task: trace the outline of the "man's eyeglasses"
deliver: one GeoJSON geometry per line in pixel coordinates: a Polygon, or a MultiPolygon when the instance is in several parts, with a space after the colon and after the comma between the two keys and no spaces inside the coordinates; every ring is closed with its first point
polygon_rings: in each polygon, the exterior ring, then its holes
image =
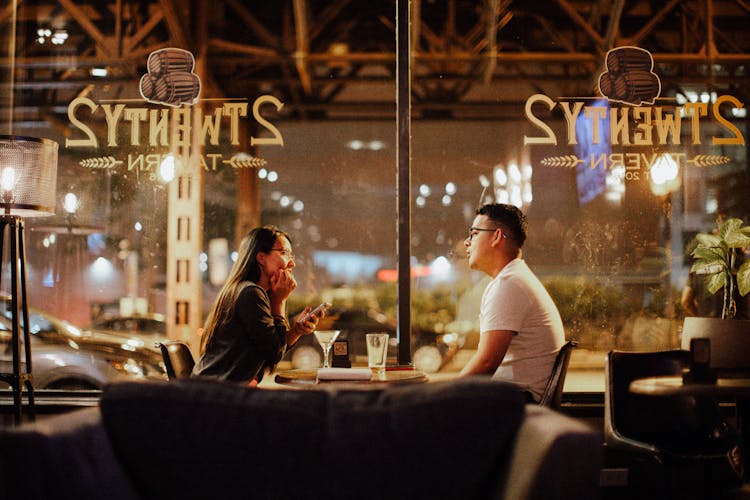
{"type": "Polygon", "coordinates": [[[293,253],[292,251],[281,248],[272,248],[271,251],[276,251],[280,253],[283,256],[287,258],[292,260],[295,258],[293,253]]]}
{"type": "MultiPolygon", "coordinates": [[[[501,228],[496,228],[492,229],[482,228],[471,227],[469,230],[468,238],[466,238],[470,241],[480,232],[484,231],[485,232],[494,232],[498,230],[501,230],[501,228]]],[[[506,234],[501,232],[501,234],[503,238],[507,238],[506,234]]]]}

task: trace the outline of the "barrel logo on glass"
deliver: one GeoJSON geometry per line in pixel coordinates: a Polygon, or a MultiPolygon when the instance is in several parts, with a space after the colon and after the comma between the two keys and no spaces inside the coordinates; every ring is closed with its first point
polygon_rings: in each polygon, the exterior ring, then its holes
{"type": "Polygon", "coordinates": [[[201,89],[201,82],[199,77],[193,72],[195,61],[192,53],[183,49],[171,47],[155,51],[150,54],[147,61],[148,73],[142,76],[140,83],[140,93],[145,100],[152,103],[178,107],[184,104],[193,104],[197,102],[201,89]]]}
{"type": "Polygon", "coordinates": [[[644,104],[652,105],[659,96],[661,91],[661,83],[659,77],[652,71],[654,63],[652,56],[649,51],[636,47],[624,46],[609,50],[606,57],[606,71],[600,75],[598,84],[601,94],[610,100],[638,106],[644,104]]]}
{"type": "Polygon", "coordinates": [[[262,95],[252,99],[244,97],[211,98],[201,97],[202,86],[200,77],[195,73],[195,57],[190,51],[174,47],[167,47],[150,53],[147,60],[146,73],[141,76],[138,89],[145,102],[158,106],[147,106],[142,102],[133,103],[133,99],[109,99],[100,103],[85,95],[76,97],[68,105],[68,116],[73,132],[65,141],[65,148],[92,149],[97,155],[81,159],[79,163],[84,168],[106,170],[120,167],[150,175],[155,180],[159,178],[164,165],[174,166],[170,176],[196,169],[215,171],[224,165],[235,169],[264,168],[267,164],[265,159],[240,152],[225,157],[226,144],[238,149],[242,142],[241,121],[254,120],[253,132],[248,141],[250,146],[284,146],[284,139],[281,132],[262,111],[272,106],[278,114],[285,104],[273,95],[262,95]],[[103,119],[106,124],[106,129],[92,126],[89,121],[103,119]],[[203,151],[195,152],[192,147],[195,143],[205,147],[203,151]],[[172,150],[184,147],[184,152],[177,156],[172,150]],[[166,146],[170,151],[151,151],[166,146]],[[204,106],[192,106],[202,100],[204,106]],[[146,145],[150,151],[138,149],[146,145]],[[120,147],[133,146],[126,151],[120,147]]]}

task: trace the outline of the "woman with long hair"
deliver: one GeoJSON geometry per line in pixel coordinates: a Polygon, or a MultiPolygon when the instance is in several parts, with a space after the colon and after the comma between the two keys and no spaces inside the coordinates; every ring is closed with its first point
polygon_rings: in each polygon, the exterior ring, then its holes
{"type": "Polygon", "coordinates": [[[294,345],[300,337],[314,331],[322,314],[308,317],[309,306],[300,313],[291,328],[286,318],[286,300],[297,285],[292,273],[295,264],[290,238],[286,233],[272,226],[253,228],[242,241],[238,257],[206,320],[200,344],[200,358],[193,371],[193,375],[208,376],[220,379],[245,383],[261,380],[266,369],[272,370],[282,357],[288,348],[294,345]]]}

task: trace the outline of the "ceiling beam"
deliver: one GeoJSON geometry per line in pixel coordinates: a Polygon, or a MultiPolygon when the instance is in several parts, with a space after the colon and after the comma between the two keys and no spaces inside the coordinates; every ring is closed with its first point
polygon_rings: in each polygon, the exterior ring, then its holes
{"type": "MultiPolygon", "coordinates": [[[[18,57],[15,63],[17,68],[37,69],[63,69],[71,67],[89,67],[115,65],[130,62],[140,62],[142,55],[130,53],[119,59],[104,59],[97,57],[60,56],[50,57],[18,57]]],[[[499,52],[496,57],[499,63],[506,64],[541,63],[545,64],[556,63],[564,64],[589,62],[596,63],[600,58],[592,54],[584,52],[499,52]]],[[[395,62],[395,54],[388,52],[351,52],[346,54],[315,53],[306,55],[307,62],[324,63],[330,62],[337,63],[387,64],[395,62]]],[[[277,66],[294,60],[294,56],[277,53],[266,53],[259,48],[212,39],[210,45],[225,46],[235,52],[255,56],[259,62],[272,66],[277,66]]],[[[433,52],[416,54],[415,58],[418,63],[427,63],[446,60],[461,61],[479,61],[487,59],[489,55],[462,51],[464,52],[438,53],[433,52]]],[[[652,52],[655,63],[669,63],[673,62],[694,63],[706,62],[704,52],[686,53],[652,52]]],[[[720,64],[750,64],[750,53],[716,53],[713,62],[720,64]]],[[[221,64],[229,62],[240,64],[248,58],[216,55],[221,64]]],[[[10,58],[0,56],[0,68],[10,68],[10,58]]],[[[160,44],[143,49],[146,54],[164,45],[160,44]]]]}
{"type": "Polygon", "coordinates": [[[309,35],[310,41],[314,41],[321,33],[325,29],[331,24],[340,13],[350,2],[350,0],[339,0],[335,2],[329,2],[321,13],[316,16],[316,21],[315,26],[311,27],[309,35]]]}
{"type": "Polygon", "coordinates": [[[151,33],[152,33],[156,26],[164,20],[164,16],[163,11],[157,10],[153,15],[149,17],[147,21],[141,26],[138,29],[133,35],[125,40],[124,54],[126,54],[133,50],[151,33]]]}
{"type": "Polygon", "coordinates": [[[589,36],[596,46],[600,47],[604,46],[604,40],[582,16],[575,9],[567,0],[556,0],[559,6],[563,9],[570,19],[582,29],[589,36]]]}
{"type": "MultiPolygon", "coordinates": [[[[623,11],[625,0],[615,0],[611,8],[610,15],[602,48],[602,52],[607,52],[613,48],[614,48],[619,32],[621,16],[623,11]]],[[[593,79],[591,85],[592,90],[598,88],[599,75],[604,69],[605,62],[603,60],[599,65],[599,70],[593,70],[593,79]]]]}
{"type": "Polygon", "coordinates": [[[112,57],[115,55],[112,52],[109,41],[90,20],[83,10],[78,7],[70,0],[57,0],[60,4],[66,10],[88,35],[93,40],[97,47],[105,57],[112,57]]]}
{"type": "Polygon", "coordinates": [[[497,20],[499,13],[499,0],[487,0],[485,12],[487,17],[486,21],[487,27],[486,38],[487,42],[485,51],[489,57],[486,62],[483,74],[483,80],[485,84],[490,82],[496,66],[497,48],[497,20]]]}
{"type": "Polygon", "coordinates": [[[750,13],[750,3],[744,0],[735,0],[736,3],[743,9],[748,13],[750,13]]]}
{"type": "Polygon", "coordinates": [[[175,7],[173,0],[159,0],[159,1],[171,39],[171,43],[178,47],[188,50],[191,49],[188,38],[185,32],[185,28],[182,23],[175,7]]]}
{"type": "Polygon", "coordinates": [[[7,6],[0,11],[0,24],[4,22],[13,16],[14,8],[20,7],[20,6],[24,0],[17,0],[15,7],[13,1],[9,1],[7,6]]]}
{"type": "MultiPolygon", "coordinates": [[[[112,0],[90,3],[67,0],[38,0],[27,2],[18,22],[19,30],[32,40],[39,21],[57,28],[67,22],[71,35],[65,48],[28,43],[14,59],[24,104],[63,106],[73,97],[110,85],[110,96],[130,95],[151,51],[176,45],[192,51],[205,64],[204,95],[252,95],[259,90],[274,92],[285,101],[285,119],[324,116],[328,108],[335,117],[352,116],[362,107],[362,116],[385,116],[389,111],[366,111],[368,99],[387,100],[397,61],[393,48],[395,28],[390,7],[365,6],[351,0],[330,0],[326,2],[241,0],[199,3],[203,0],[142,0],[136,3],[112,0]],[[90,77],[89,67],[110,66],[109,78],[90,77]],[[330,51],[335,43],[346,44],[346,50],[330,51]]],[[[653,49],[657,72],[663,72],[665,82],[704,85],[713,82],[738,94],[750,95],[750,75],[741,71],[750,64],[750,46],[741,26],[750,16],[750,0],[558,0],[544,4],[506,0],[458,1],[412,0],[413,95],[416,117],[425,110],[457,114],[477,116],[481,111],[450,106],[466,102],[473,105],[492,92],[515,96],[538,92],[556,96],[590,95],[592,78],[603,63],[605,51],[618,45],[631,44],[653,49]],[[715,73],[703,69],[707,62],[715,63],[715,73]]],[[[9,6],[0,6],[0,20],[8,24],[9,6]]],[[[0,59],[0,73],[10,67],[9,57],[0,59]]],[[[35,120],[42,115],[21,115],[22,119],[35,120]]]]}
{"type": "Polygon", "coordinates": [[[625,0],[614,0],[610,11],[610,15],[602,48],[605,53],[614,47],[619,34],[619,30],[622,13],[624,8],[625,0]]]}
{"type": "Polygon", "coordinates": [[[294,54],[295,63],[304,92],[308,95],[312,93],[312,86],[306,60],[307,55],[310,51],[310,47],[308,33],[308,8],[306,0],[293,0],[295,23],[296,45],[296,50],[294,54]]]}
{"type": "Polygon", "coordinates": [[[626,43],[630,45],[638,45],[648,34],[652,32],[655,28],[666,16],[670,12],[674,9],[677,4],[679,4],[681,0],[669,0],[636,34],[626,39],[626,43]]]}
{"type": "Polygon", "coordinates": [[[271,33],[257,18],[249,11],[245,5],[238,0],[225,0],[225,2],[239,17],[243,23],[248,25],[253,33],[255,35],[268,45],[272,47],[277,47],[280,45],[280,41],[279,37],[271,33]]]}
{"type": "Polygon", "coordinates": [[[122,0],[115,0],[115,23],[114,44],[115,52],[118,57],[122,54],[123,46],[122,28],[123,20],[123,9],[122,0]]]}
{"type": "Polygon", "coordinates": [[[210,47],[211,48],[221,52],[226,52],[242,54],[267,58],[278,58],[280,55],[277,50],[269,48],[242,44],[216,38],[209,38],[208,42],[210,47]]]}

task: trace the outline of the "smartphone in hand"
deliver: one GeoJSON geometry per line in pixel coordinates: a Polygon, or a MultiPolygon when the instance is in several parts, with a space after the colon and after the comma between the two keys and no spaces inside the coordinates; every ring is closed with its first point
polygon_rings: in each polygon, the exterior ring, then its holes
{"type": "Polygon", "coordinates": [[[327,310],[333,305],[327,302],[323,302],[311,311],[304,317],[304,321],[308,321],[311,317],[316,316],[321,316],[323,312],[327,310]]]}

